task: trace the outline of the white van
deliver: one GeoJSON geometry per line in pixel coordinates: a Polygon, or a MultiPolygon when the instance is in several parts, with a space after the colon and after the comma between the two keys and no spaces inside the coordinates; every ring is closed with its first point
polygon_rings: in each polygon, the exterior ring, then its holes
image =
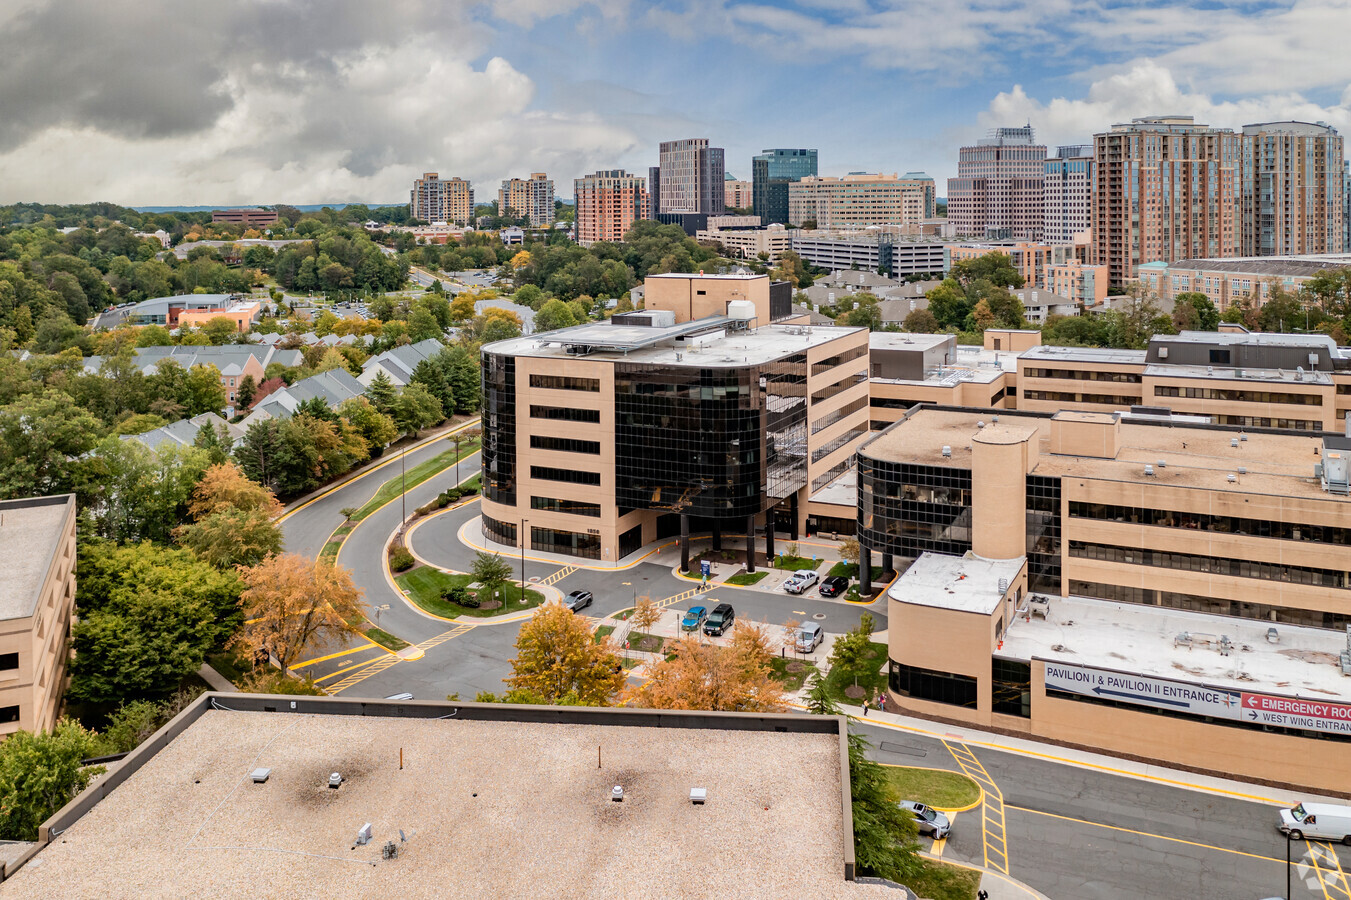
{"type": "Polygon", "coordinates": [[[1351,806],[1317,803],[1302,803],[1291,809],[1281,811],[1278,829],[1291,839],[1298,840],[1307,838],[1342,842],[1351,846],[1351,806]]]}

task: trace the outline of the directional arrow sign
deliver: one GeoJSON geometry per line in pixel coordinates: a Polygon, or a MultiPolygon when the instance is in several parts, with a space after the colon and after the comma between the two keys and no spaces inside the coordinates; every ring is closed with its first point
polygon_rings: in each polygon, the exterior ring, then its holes
{"type": "Polygon", "coordinates": [[[1047,690],[1094,696],[1135,705],[1186,712],[1197,715],[1239,720],[1242,710],[1242,693],[1204,685],[1064,663],[1047,661],[1045,665],[1045,682],[1047,690]]]}
{"type": "Polygon", "coordinates": [[[1112,695],[1152,705],[1161,704],[1186,709],[1191,709],[1191,701],[1165,699],[1146,694],[1140,694],[1106,689],[1099,687],[1093,687],[1093,693],[1100,695],[1112,695]]]}

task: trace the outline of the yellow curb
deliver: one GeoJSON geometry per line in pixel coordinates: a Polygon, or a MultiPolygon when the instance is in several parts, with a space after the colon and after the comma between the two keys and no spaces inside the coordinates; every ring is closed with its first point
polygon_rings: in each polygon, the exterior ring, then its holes
{"type": "Polygon", "coordinates": [[[919,855],[924,858],[946,865],[978,872],[988,875],[1003,881],[1027,894],[1027,896],[1041,900],[1045,900],[1045,896],[1029,886],[1022,883],[1008,875],[995,869],[941,858],[929,852],[921,851],[919,855]]]}
{"type": "MultiPolygon", "coordinates": [[[[544,557],[539,557],[527,552],[525,559],[537,562],[541,562],[559,566],[571,566],[577,569],[583,570],[609,572],[616,571],[625,571],[635,567],[649,557],[659,553],[666,548],[675,545],[679,541],[670,541],[660,544],[647,553],[630,563],[624,565],[604,566],[589,565],[578,562],[562,562],[544,557]]],[[[489,553],[498,553],[502,552],[466,539],[461,534],[472,521],[463,524],[457,533],[457,539],[468,546],[479,551],[489,553]]],[[[519,548],[512,548],[514,557],[519,558],[519,548]]]]}
{"type": "Polygon", "coordinates": [[[307,666],[328,660],[351,653],[360,652],[378,646],[374,641],[369,641],[364,645],[350,648],[323,656],[292,664],[289,668],[292,671],[307,666]]]}

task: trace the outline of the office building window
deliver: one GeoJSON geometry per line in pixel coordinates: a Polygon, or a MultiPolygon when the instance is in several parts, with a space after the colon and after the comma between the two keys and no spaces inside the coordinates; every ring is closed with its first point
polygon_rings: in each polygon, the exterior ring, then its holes
{"type": "Polygon", "coordinates": [[[482,516],[483,529],[487,537],[494,542],[512,546],[516,546],[517,538],[517,524],[502,522],[486,515],[482,516]]]}
{"type": "Polygon", "coordinates": [[[600,392],[600,379],[582,377],[530,374],[530,387],[535,388],[596,392],[600,392]]]}
{"type": "Polygon", "coordinates": [[[599,517],[601,512],[599,504],[573,500],[531,496],[531,509],[545,510],[578,516],[599,517]]]}
{"type": "Polygon", "coordinates": [[[992,661],[992,710],[997,713],[1030,718],[1031,694],[1031,665],[1027,662],[999,659],[995,657],[992,661]]]}
{"type": "Polygon", "coordinates": [[[595,455],[600,453],[600,442],[539,435],[532,435],[530,441],[530,448],[537,449],[590,454],[595,455]]]}
{"type": "Polygon", "coordinates": [[[599,560],[601,552],[601,544],[599,535],[581,533],[531,526],[531,549],[599,560]]]}
{"type": "Polygon", "coordinates": [[[484,353],[482,357],[482,378],[484,390],[483,437],[481,452],[483,493],[488,500],[512,506],[516,504],[516,434],[515,357],[484,353]]]}
{"type": "Polygon", "coordinates": [[[532,479],[546,480],[577,484],[592,485],[600,485],[601,477],[599,473],[552,467],[532,466],[530,471],[532,479]]]}
{"type": "Polygon", "coordinates": [[[16,670],[19,666],[18,652],[7,653],[0,654],[0,672],[16,670]]]}
{"type": "Polygon", "coordinates": [[[16,705],[14,706],[0,707],[0,724],[6,724],[20,721],[20,707],[16,705]]]}
{"type": "Polygon", "coordinates": [[[977,679],[968,676],[909,666],[891,660],[889,680],[890,690],[899,695],[973,709],[977,708],[977,679]]]}
{"type": "Polygon", "coordinates": [[[600,423],[600,410],[535,405],[531,405],[530,414],[531,418],[591,423],[600,423]]]}

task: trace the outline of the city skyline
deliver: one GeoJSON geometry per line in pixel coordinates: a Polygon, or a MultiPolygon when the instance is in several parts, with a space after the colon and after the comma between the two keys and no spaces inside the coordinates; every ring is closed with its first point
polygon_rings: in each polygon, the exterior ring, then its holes
{"type": "Polygon", "coordinates": [[[136,206],[260,203],[396,203],[424,170],[467,178],[489,199],[502,179],[545,170],[564,193],[574,179],[607,168],[646,173],[661,142],[702,136],[726,150],[726,171],[749,181],[752,156],[767,147],[818,147],[821,173],[925,171],[941,186],[956,172],[957,148],[996,127],[1031,123],[1047,146],[1088,143],[1094,134],[1136,117],[1183,113],[1222,129],[1292,118],[1351,130],[1351,65],[1336,50],[1337,23],[1351,24],[1351,8],[1342,2],[1110,4],[1081,9],[1066,3],[958,2],[939,10],[897,3],[750,3],[508,2],[444,7],[412,2],[372,8],[339,4],[317,17],[312,4],[240,4],[186,14],[161,4],[59,4],[29,0],[0,12],[0,103],[0,202],[114,202],[136,206]],[[867,141],[846,127],[820,128],[828,121],[868,123],[867,141]],[[105,47],[101,55],[71,55],[63,47],[105,47]],[[792,83],[792,102],[785,105],[782,86],[792,83]]]}

